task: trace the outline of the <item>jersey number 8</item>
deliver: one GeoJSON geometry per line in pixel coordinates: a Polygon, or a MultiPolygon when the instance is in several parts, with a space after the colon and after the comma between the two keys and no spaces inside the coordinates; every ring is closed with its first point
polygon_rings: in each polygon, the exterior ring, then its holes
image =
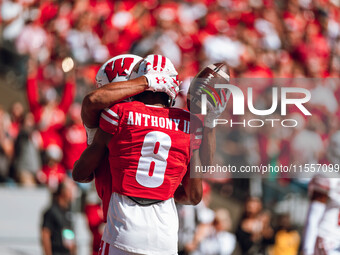
{"type": "Polygon", "coordinates": [[[167,160],[170,148],[171,148],[171,139],[169,135],[163,132],[157,131],[153,131],[146,134],[141,151],[141,156],[139,160],[136,175],[136,179],[139,184],[145,187],[151,188],[155,188],[161,186],[164,180],[165,171],[167,166],[167,160]]]}

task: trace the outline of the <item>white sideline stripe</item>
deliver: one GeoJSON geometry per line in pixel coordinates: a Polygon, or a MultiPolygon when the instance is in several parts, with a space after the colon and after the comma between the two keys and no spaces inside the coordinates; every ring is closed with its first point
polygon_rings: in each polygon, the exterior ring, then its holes
{"type": "Polygon", "coordinates": [[[105,114],[101,113],[101,117],[105,120],[112,124],[116,126],[118,126],[118,122],[111,119],[107,116],[105,114]]]}
{"type": "Polygon", "coordinates": [[[111,110],[112,109],[106,108],[104,110],[111,115],[116,118],[119,119],[119,115],[111,110]]]}

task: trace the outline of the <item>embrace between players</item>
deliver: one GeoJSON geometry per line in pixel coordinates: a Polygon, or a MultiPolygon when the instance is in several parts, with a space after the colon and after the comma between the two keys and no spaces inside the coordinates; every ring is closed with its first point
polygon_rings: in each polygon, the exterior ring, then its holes
{"type": "MultiPolygon", "coordinates": [[[[82,117],[88,136],[88,146],[74,166],[73,179],[79,182],[88,182],[95,179],[96,188],[103,204],[104,219],[107,221],[99,254],[177,254],[178,219],[175,202],[186,204],[198,204],[202,196],[202,178],[190,178],[190,165],[210,165],[215,149],[215,132],[210,122],[202,124],[200,119],[187,111],[171,107],[179,91],[178,73],[169,59],[160,55],[150,55],[143,59],[134,55],[128,54],[117,56],[106,62],[97,73],[96,80],[98,88],[84,98],[82,108],[82,117]]],[[[225,107],[227,101],[225,97],[217,108],[211,108],[204,122],[211,120],[208,115],[218,116],[225,107]]]]}

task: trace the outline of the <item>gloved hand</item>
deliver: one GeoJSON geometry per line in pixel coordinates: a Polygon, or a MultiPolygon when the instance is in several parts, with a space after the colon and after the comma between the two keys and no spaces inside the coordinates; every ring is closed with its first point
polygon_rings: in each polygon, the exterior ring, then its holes
{"type": "Polygon", "coordinates": [[[156,92],[164,92],[168,94],[172,98],[170,99],[175,99],[179,91],[178,73],[173,65],[169,59],[161,55],[149,55],[141,61],[137,66],[136,64],[136,69],[130,75],[130,80],[141,76],[145,76],[148,80],[149,88],[148,90],[156,92]]]}
{"type": "Polygon", "coordinates": [[[162,73],[158,72],[153,72],[151,71],[144,75],[147,79],[149,85],[149,89],[146,89],[156,92],[163,92],[169,95],[172,99],[176,98],[179,91],[179,84],[177,80],[176,79],[162,73]]]}
{"type": "Polygon", "coordinates": [[[210,102],[207,102],[207,113],[204,119],[204,126],[210,128],[214,128],[214,120],[218,118],[222,113],[225,109],[230,96],[230,92],[226,93],[222,88],[220,94],[221,102],[217,101],[217,106],[214,107],[210,102]]]}

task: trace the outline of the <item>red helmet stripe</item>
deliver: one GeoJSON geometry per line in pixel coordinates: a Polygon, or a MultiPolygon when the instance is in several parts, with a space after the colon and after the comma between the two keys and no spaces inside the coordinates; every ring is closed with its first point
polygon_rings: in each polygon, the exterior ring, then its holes
{"type": "Polygon", "coordinates": [[[158,55],[154,55],[153,69],[156,70],[158,62],[158,55]]]}
{"type": "Polygon", "coordinates": [[[163,55],[162,57],[161,66],[161,70],[164,70],[166,62],[166,59],[163,55]]]}

